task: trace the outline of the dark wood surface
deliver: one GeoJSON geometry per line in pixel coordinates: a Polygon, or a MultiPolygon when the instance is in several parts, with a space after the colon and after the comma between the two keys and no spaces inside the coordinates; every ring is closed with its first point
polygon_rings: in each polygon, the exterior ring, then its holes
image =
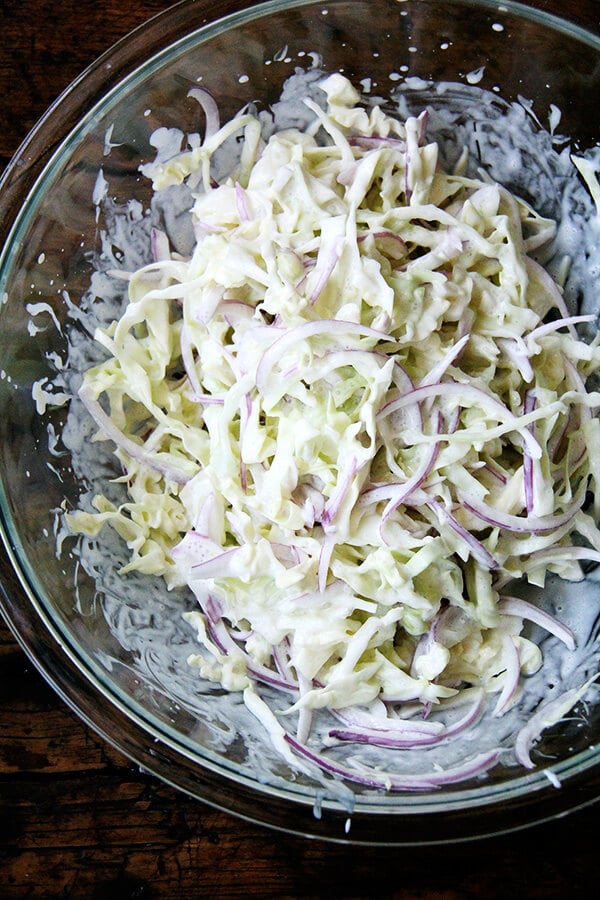
{"type": "MultiPolygon", "coordinates": [[[[0,623],[0,898],[45,897],[123,898],[186,897],[368,897],[429,898],[498,897],[573,897],[593,895],[590,885],[597,880],[597,806],[525,831],[476,843],[426,849],[356,849],[284,836],[236,819],[182,795],[149,776],[100,739],[54,694],[24,655],[6,627],[0,623]]],[[[27,132],[52,101],[91,61],[129,30],[169,5],[165,0],[0,0],[0,168],[8,162],[27,132]]],[[[600,0],[539,0],[531,5],[558,12],[600,33],[600,0]]]]}

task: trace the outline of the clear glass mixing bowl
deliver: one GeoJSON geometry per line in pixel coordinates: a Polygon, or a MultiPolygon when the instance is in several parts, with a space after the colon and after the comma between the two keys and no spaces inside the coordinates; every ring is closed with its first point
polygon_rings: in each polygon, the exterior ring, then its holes
{"type": "Polygon", "coordinates": [[[216,98],[224,120],[250,101],[265,109],[279,98],[283,82],[298,67],[338,70],[386,98],[391,90],[406,85],[413,105],[459,103],[467,119],[479,103],[480,90],[492,91],[498,100],[494,115],[502,117],[505,104],[524,100],[531,129],[536,116],[545,121],[552,103],[561,110],[560,130],[582,151],[600,141],[600,39],[573,26],[515,3],[480,0],[277,0],[253,7],[231,0],[218,4],[185,0],[118,43],[69,88],[33,131],[3,177],[0,195],[0,376],[0,511],[6,559],[3,564],[2,610],[22,645],[51,684],[92,727],[145,768],[180,789],[231,812],[285,831],[343,841],[389,844],[436,843],[493,834],[552,817],[595,800],[599,792],[600,710],[594,705],[548,732],[537,749],[563,787],[554,787],[542,763],[532,772],[500,764],[484,778],[429,792],[393,795],[358,787],[337,793],[291,772],[259,734],[243,706],[205,687],[186,669],[185,658],[194,645],[174,624],[189,599],[168,595],[150,579],[137,587],[133,601],[115,572],[120,548],[114,547],[115,561],[97,580],[85,571],[68,543],[58,555],[54,533],[56,510],[64,503],[76,506],[81,486],[68,455],[56,450],[48,434],[60,434],[65,410],[36,413],[31,386],[54,371],[53,360],[65,350],[64,337],[51,321],[66,322],[90,283],[90,250],[97,244],[99,227],[93,197],[100,168],[116,200],[149,202],[149,188],[138,167],[154,155],[149,136],[159,126],[198,131],[198,105],[185,96],[199,78],[216,98]],[[455,95],[435,92],[440,81],[460,85],[455,95]],[[34,309],[39,302],[51,306],[52,316],[34,309]]]}

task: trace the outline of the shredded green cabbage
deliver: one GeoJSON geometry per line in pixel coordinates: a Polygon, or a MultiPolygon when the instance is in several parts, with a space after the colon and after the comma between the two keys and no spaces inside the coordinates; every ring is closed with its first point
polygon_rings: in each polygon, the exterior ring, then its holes
{"type": "MultiPolygon", "coordinates": [[[[579,340],[573,325],[591,318],[568,316],[560,290],[531,255],[552,236],[554,225],[498,184],[439,169],[437,145],[426,140],[426,115],[399,121],[378,107],[365,108],[347,79],[334,74],[323,81],[324,109],[307,99],[315,121],[306,131],[284,130],[263,141],[258,120],[247,112],[215,131],[198,147],[147,167],[156,188],[185,183],[192,189],[195,246],[189,259],[174,252],[161,234],[156,261],[129,275],[129,304],[118,321],[97,335],[108,359],[86,373],[80,396],[99,425],[98,438],[114,440],[129,498],[119,507],[98,495],[95,513],[76,511],[68,516],[72,530],[95,535],[106,522],[119,532],[130,549],[129,569],[162,576],[170,587],[188,585],[199,600],[199,611],[188,615],[203,648],[191,660],[203,676],[240,692],[263,680],[291,692],[287,713],[320,709],[339,710],[389,702],[396,717],[440,706],[472,688],[502,696],[498,715],[515,702],[520,678],[541,666],[540,648],[522,633],[525,606],[506,605],[505,597],[518,579],[542,586],[549,571],[568,579],[581,578],[580,559],[600,559],[600,534],[583,501],[589,492],[598,497],[599,395],[585,384],[600,365],[598,341],[579,340]],[[211,177],[211,155],[235,133],[244,140],[238,167],[217,185],[211,177]]],[[[569,644],[568,630],[556,622],[546,625],[569,644]]]]}

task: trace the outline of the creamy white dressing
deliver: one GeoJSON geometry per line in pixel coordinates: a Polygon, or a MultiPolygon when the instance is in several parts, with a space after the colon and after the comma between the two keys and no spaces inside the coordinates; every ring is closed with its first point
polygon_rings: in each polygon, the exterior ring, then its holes
{"type": "MultiPolygon", "coordinates": [[[[348,707],[367,704],[373,717],[384,718],[386,710],[378,697],[382,686],[376,683],[363,695],[364,677],[347,678],[357,670],[347,660],[327,671],[328,687],[313,686],[303,693],[305,699],[284,716],[277,715],[285,707],[280,693],[262,685],[258,688],[262,701],[252,694],[248,704],[274,739],[275,751],[265,750],[261,727],[253,728],[238,691],[251,690],[245,666],[235,654],[224,654],[210,637],[204,637],[206,649],[198,655],[191,630],[180,617],[181,604],[189,606],[189,594],[181,594],[181,584],[187,582],[203,602],[213,591],[226,606],[227,615],[241,628],[250,626],[254,630],[253,651],[257,664],[271,666],[270,647],[294,634],[297,641],[294,670],[309,679],[323,677],[328,653],[315,654],[315,639],[326,623],[341,629],[332,639],[332,646],[338,646],[353,608],[358,609],[355,592],[340,590],[332,602],[330,595],[338,580],[352,587],[354,563],[339,556],[326,566],[313,536],[306,534],[294,544],[293,553],[307,554],[311,560],[303,572],[284,557],[277,558],[266,544],[264,530],[242,545],[239,535],[251,534],[240,518],[236,525],[241,553],[231,574],[237,577],[255,566],[258,577],[271,568],[275,579],[269,586],[259,582],[240,598],[238,582],[230,593],[221,579],[198,580],[188,567],[199,562],[196,556],[188,557],[189,543],[185,545],[177,568],[164,564],[169,551],[159,547],[145,555],[138,552],[134,567],[151,574],[147,578],[131,572],[130,560],[121,543],[108,528],[100,529],[102,517],[79,518],[77,527],[86,529],[90,536],[79,540],[76,551],[84,568],[97,582],[104,594],[104,611],[111,628],[122,647],[132,652],[136,671],[166,695],[201,719],[208,729],[210,750],[223,753],[239,734],[245,734],[248,770],[262,773],[259,777],[270,783],[286,777],[276,748],[282,749],[281,728],[288,728],[292,733],[308,707],[317,710],[311,721],[311,745],[317,748],[330,744],[331,719],[320,709],[325,705],[348,707]],[[225,683],[233,693],[216,692],[205,680],[199,684],[196,670],[189,666],[189,657],[205,677],[216,684],[225,683]],[[271,606],[264,604],[264,588],[272,590],[275,583],[280,600],[276,616],[271,606]],[[166,594],[159,580],[150,576],[157,572],[162,573],[177,590],[166,594]],[[119,562],[128,572],[126,578],[116,572],[119,562]]],[[[593,242],[598,238],[598,226],[589,219],[590,197],[574,174],[566,142],[533,125],[529,111],[522,103],[511,106],[501,103],[497,97],[472,86],[434,85],[412,79],[405,82],[396,92],[394,100],[401,117],[409,120],[409,129],[420,127],[409,115],[428,106],[427,141],[437,141],[444,167],[461,169],[464,160],[467,166],[465,174],[471,179],[477,176],[477,168],[482,165],[493,179],[530,199],[535,208],[543,209],[545,215],[558,215],[559,221],[555,236],[542,247],[541,260],[551,272],[564,273],[566,302],[575,310],[578,306],[597,314],[595,297],[600,278],[593,242]]],[[[503,747],[501,759],[510,765],[510,749],[516,733],[540,703],[558,690],[575,690],[597,671],[597,647],[587,640],[597,613],[593,575],[582,583],[589,587],[589,602],[581,602],[581,581],[572,590],[568,583],[551,578],[541,602],[552,611],[552,604],[561,606],[558,618],[570,627],[576,638],[577,650],[568,653],[557,640],[534,628],[526,628],[527,637],[518,634],[521,626],[509,627],[520,654],[522,671],[528,675],[515,697],[499,717],[492,716],[493,703],[462,737],[441,745],[391,753],[380,748],[349,744],[336,746],[331,754],[355,767],[370,766],[408,777],[438,767],[447,770],[463,765],[476,748],[481,755],[503,747]]],[[[115,272],[134,273],[150,261],[151,228],[159,222],[179,255],[194,252],[195,235],[187,213],[191,200],[190,189],[175,183],[156,192],[153,217],[148,217],[138,204],[132,202],[126,210],[111,207],[103,186],[95,200],[103,206],[108,224],[103,250],[89,297],[100,297],[104,302],[86,310],[89,332],[96,326],[106,327],[123,313],[125,283],[115,272]],[[113,247],[121,248],[124,257],[115,259],[113,247]]],[[[122,502],[123,493],[121,485],[107,485],[101,470],[111,463],[111,448],[104,443],[89,444],[88,438],[96,429],[86,417],[77,396],[73,400],[62,438],[64,445],[71,451],[75,473],[90,485],[89,494],[82,497],[82,509],[93,512],[92,498],[100,493],[108,499],[101,502],[101,516],[108,521],[116,521],[112,504],[122,502]]],[[[444,671],[449,652],[443,641],[434,640],[415,657],[413,677],[406,671],[398,670],[393,689],[405,692],[404,703],[417,703],[413,685],[419,685],[421,702],[428,704],[449,698],[448,712],[441,717],[448,726],[464,714],[464,708],[452,700],[456,689],[443,685],[438,676],[444,671]]],[[[324,102],[317,85],[322,76],[318,69],[305,73],[298,73],[286,83],[280,103],[275,105],[273,118],[261,114],[262,139],[266,140],[285,129],[310,130],[316,109],[303,101],[308,97],[324,102]]],[[[313,508],[319,492],[323,503],[323,483],[327,486],[324,502],[336,510],[333,522],[349,536],[351,505],[343,477],[355,478],[366,441],[350,443],[350,468],[339,465],[337,481],[327,482],[327,468],[321,465],[317,481],[307,481],[303,488],[303,512],[313,508]]],[[[191,471],[193,488],[183,488],[189,497],[188,518],[180,523],[182,533],[191,526],[202,527],[216,546],[222,539],[223,522],[232,522],[231,511],[227,520],[223,516],[222,502],[199,476],[191,471]]],[[[335,268],[340,259],[338,222],[332,221],[328,252],[320,250],[314,268],[308,271],[307,299],[316,304],[330,302],[335,268]]],[[[256,513],[261,517],[275,515],[264,507],[264,500],[272,499],[275,481],[279,486],[297,477],[297,473],[290,469],[290,461],[325,423],[316,421],[304,433],[299,444],[286,431],[268,491],[256,492],[256,513]]],[[[62,372],[56,381],[74,396],[82,376],[94,360],[103,356],[86,337],[73,332],[68,372],[62,372]]],[[[365,655],[380,632],[384,643],[393,637],[395,624],[392,606],[392,621],[377,623],[367,617],[368,630],[362,634],[359,618],[353,618],[355,662],[368,663],[365,655]]],[[[414,592],[411,616],[404,622],[414,653],[420,634],[424,634],[439,600],[414,592]]],[[[261,196],[253,192],[251,179],[240,191],[233,183],[223,198],[231,213],[251,220],[261,196]]],[[[285,378],[300,363],[293,353],[280,364],[279,357],[273,358],[279,375],[264,382],[271,410],[289,386],[285,378]]],[[[420,173],[407,175],[407,183],[413,191],[422,192],[424,183],[431,182],[435,159],[428,143],[421,146],[416,141],[413,148],[421,159],[420,173]]],[[[246,465],[260,465],[264,441],[253,410],[249,408],[246,426],[246,465]]],[[[155,141],[158,153],[155,165],[146,168],[146,174],[153,175],[162,167],[168,168],[175,147],[181,148],[183,136],[179,133],[159,134],[155,141]]],[[[203,359],[208,361],[202,374],[202,388],[217,394],[227,357],[219,353],[212,357],[207,343],[203,359]]],[[[335,127],[347,128],[352,119],[365,126],[365,112],[352,112],[352,103],[347,103],[342,82],[338,81],[332,95],[338,104],[335,127]]],[[[476,664],[478,681],[486,692],[495,689],[486,675],[491,659],[496,659],[496,669],[493,673],[501,688],[503,669],[501,641],[487,658],[483,653],[476,664]]],[[[236,165],[239,145],[232,137],[219,148],[215,161],[215,169],[220,179],[236,165]]],[[[264,359],[265,333],[256,328],[252,334],[245,324],[245,336],[238,355],[241,361],[252,359],[252,341],[256,341],[255,358],[264,359]]],[[[380,299],[388,293],[383,282],[380,290],[373,292],[370,328],[389,326],[390,306],[377,308],[380,299]]],[[[200,198],[196,202],[197,217],[204,235],[225,226],[222,221],[211,220],[214,210],[200,198]]],[[[391,384],[389,374],[364,411],[365,434],[369,435],[369,418],[384,400],[391,384]]],[[[406,341],[427,336],[418,329],[436,330],[435,323],[424,324],[425,310],[423,306],[408,328],[406,341]]],[[[480,610],[481,620],[474,633],[482,626],[501,635],[496,613],[491,608],[480,610]]],[[[327,308],[325,318],[358,320],[360,314],[350,301],[342,311],[327,308]]],[[[432,552],[424,546],[420,553],[428,552],[422,572],[450,553],[448,544],[432,552]]],[[[457,253],[451,239],[445,246],[432,248],[431,252],[442,253],[437,265],[451,262],[457,253]]],[[[147,288],[168,293],[168,282],[157,281],[146,284],[138,278],[140,303],[147,288]]],[[[346,788],[327,779],[328,792],[347,802],[350,794],[346,788]]],[[[190,611],[192,623],[206,636],[207,614],[190,611]]],[[[363,614],[375,610],[385,588],[380,584],[370,606],[362,599],[363,614]]],[[[222,406],[204,406],[206,417],[217,425],[222,406]]],[[[377,564],[392,573],[388,559],[384,561],[387,550],[385,545],[380,548],[377,564]]],[[[324,776],[309,762],[303,761],[297,765],[301,772],[307,766],[320,782],[324,776]]],[[[381,379],[381,369],[369,358],[369,378],[381,379]]],[[[466,548],[454,531],[452,550],[464,555],[466,548]]],[[[377,273],[372,268],[361,287],[368,293],[377,273]]],[[[363,337],[352,343],[355,351],[372,350],[363,337]]],[[[240,275],[247,279],[249,271],[259,284],[262,277],[260,270],[241,270],[240,275]]],[[[222,460],[223,468],[217,475],[225,481],[231,477],[226,460],[222,460]]],[[[108,337],[103,342],[112,349],[116,333],[109,328],[108,337]]],[[[355,193],[359,193],[360,179],[354,171],[351,180],[355,193]]],[[[355,588],[361,598],[368,593],[366,581],[355,588]]],[[[410,416],[394,423],[410,431],[410,416]]],[[[565,574],[577,573],[577,563],[564,565],[565,574]]],[[[174,272],[181,263],[176,259],[163,264],[174,272]]],[[[473,689],[465,691],[464,703],[474,702],[473,689]]],[[[295,757],[286,744],[285,758],[291,766],[295,757]]],[[[481,194],[485,202],[495,203],[491,186],[487,195],[481,194]]],[[[281,310],[267,304],[265,308],[270,315],[279,315],[281,310]]],[[[241,315],[241,304],[249,299],[238,295],[236,312],[241,315]]],[[[429,271],[422,262],[417,262],[417,272],[429,271]]],[[[454,462],[447,460],[455,470],[463,447],[454,462]]],[[[108,668],[116,664],[112,659],[103,659],[108,668]]],[[[411,717],[419,711],[417,705],[411,711],[405,706],[411,717]]],[[[338,432],[336,438],[343,445],[344,433],[338,432]]],[[[239,384],[245,380],[232,369],[239,384]]],[[[208,451],[201,445],[198,449],[200,456],[208,451]]],[[[294,327],[303,320],[299,318],[291,320],[294,327]]],[[[243,401],[245,387],[240,389],[239,399],[243,401]]],[[[425,193],[419,200],[424,205],[428,199],[425,193]]],[[[394,538],[401,540],[397,524],[394,538]]],[[[464,488],[474,488],[467,478],[464,488]]],[[[227,261],[231,268],[235,260],[228,256],[227,261]]],[[[291,304],[295,296],[292,290],[288,295],[291,304]]],[[[402,134],[395,137],[404,140],[411,137],[402,134]]],[[[375,106],[376,98],[369,97],[369,103],[375,106]]],[[[287,515],[295,515],[294,509],[288,508],[287,515]]],[[[206,322],[210,321],[212,313],[208,309],[206,322]]],[[[226,501],[231,504],[232,495],[230,490],[226,501]]],[[[545,516],[549,511],[542,509],[537,512],[545,516]]],[[[447,453],[454,443],[449,438],[447,453]]],[[[344,145],[340,140],[339,145],[342,154],[344,145]]],[[[370,533],[367,528],[361,541],[370,533]]],[[[227,389],[235,388],[235,380],[227,389]]],[[[419,565],[412,563],[415,573],[419,565]]],[[[498,548],[490,546],[489,553],[498,548]]],[[[273,148],[279,139],[274,137],[273,148]]]]}

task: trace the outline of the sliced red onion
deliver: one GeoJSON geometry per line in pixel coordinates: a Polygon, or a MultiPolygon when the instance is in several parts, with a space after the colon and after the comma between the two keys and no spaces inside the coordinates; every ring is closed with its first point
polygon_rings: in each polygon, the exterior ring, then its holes
{"type": "Polygon", "coordinates": [[[238,214],[241,223],[246,223],[250,221],[252,217],[251,215],[246,192],[239,182],[235,181],[235,195],[238,214]]]}
{"type": "Polygon", "coordinates": [[[407,727],[400,729],[393,727],[399,720],[389,720],[384,724],[370,727],[336,728],[329,731],[329,737],[346,742],[362,743],[376,746],[400,749],[407,749],[438,744],[465,731],[473,725],[481,715],[485,705],[483,692],[480,692],[475,703],[470,707],[467,713],[450,726],[443,726],[436,732],[425,732],[419,729],[419,723],[415,723],[409,720],[403,722],[407,727]]]}
{"type": "Polygon", "coordinates": [[[153,261],[157,262],[171,259],[171,251],[169,239],[165,232],[155,227],[151,228],[151,250],[153,261]]]}
{"type": "Polygon", "coordinates": [[[429,499],[427,504],[438,516],[441,521],[446,522],[449,526],[466,544],[471,554],[484,569],[491,570],[495,569],[499,566],[497,561],[477,538],[461,525],[451,513],[435,499],[429,499]]]}
{"type": "MultiPolygon", "coordinates": [[[[395,509],[397,509],[415,490],[419,488],[431,473],[440,451],[441,446],[439,442],[431,445],[420,464],[414,473],[403,485],[399,485],[397,490],[393,492],[382,514],[382,526],[395,509]]],[[[439,433],[441,429],[442,418],[440,413],[438,413],[436,424],[436,433],[439,433]]]]}
{"type": "Polygon", "coordinates": [[[211,623],[215,625],[222,620],[224,609],[221,601],[212,594],[208,594],[203,600],[202,605],[207,618],[211,623]]]}
{"type": "Polygon", "coordinates": [[[575,650],[576,644],[573,631],[549,613],[520,598],[509,596],[504,596],[499,600],[498,607],[499,612],[505,615],[514,616],[521,619],[526,619],[538,625],[562,641],[571,651],[575,650]]]}
{"type": "Polygon", "coordinates": [[[533,368],[531,364],[527,347],[523,339],[518,336],[510,339],[506,338],[499,338],[497,341],[498,345],[503,349],[511,362],[520,373],[523,380],[527,383],[531,383],[535,377],[533,368]]]}
{"type": "Polygon", "coordinates": [[[418,674],[416,664],[419,659],[428,653],[431,648],[432,644],[436,641],[439,628],[440,620],[444,614],[446,607],[439,609],[433,618],[428,631],[420,637],[414,650],[410,667],[410,675],[414,678],[419,678],[418,674]]]}
{"type": "Polygon", "coordinates": [[[524,443],[528,445],[530,454],[536,459],[541,458],[541,448],[530,432],[523,428],[518,418],[503,404],[496,398],[480,388],[470,384],[465,384],[452,381],[425,385],[417,387],[398,398],[387,403],[379,411],[380,416],[388,416],[400,409],[433,397],[451,397],[459,401],[471,401],[490,410],[490,413],[501,421],[513,426],[514,430],[518,432],[524,443]]]}
{"type": "Polygon", "coordinates": [[[192,565],[191,574],[191,579],[211,579],[228,577],[236,573],[232,570],[231,566],[239,555],[243,548],[238,546],[223,551],[213,557],[192,565]]]}
{"type": "Polygon", "coordinates": [[[225,321],[232,327],[236,327],[242,322],[249,322],[254,318],[255,310],[254,306],[243,301],[229,298],[224,298],[221,302],[221,312],[225,321]]]}
{"type": "Polygon", "coordinates": [[[204,142],[213,135],[218,132],[220,125],[220,117],[218,107],[211,93],[204,88],[199,87],[192,87],[188,92],[188,96],[196,100],[202,108],[205,116],[205,127],[204,142]]]}
{"type": "Polygon", "coordinates": [[[536,340],[550,333],[565,327],[572,329],[574,325],[581,323],[590,323],[596,320],[596,315],[579,315],[575,316],[568,316],[559,318],[551,322],[545,323],[539,326],[526,335],[525,339],[528,343],[536,340]]]}
{"type": "Polygon", "coordinates": [[[205,234],[210,234],[223,233],[227,229],[223,226],[217,226],[202,220],[195,220],[193,227],[195,237],[197,243],[200,243],[205,234]]]}
{"type": "Polygon", "coordinates": [[[535,260],[531,257],[527,256],[525,259],[527,269],[529,274],[533,273],[534,277],[540,282],[546,293],[552,300],[559,312],[572,337],[577,339],[577,334],[572,323],[572,318],[567,307],[561,290],[556,282],[544,268],[535,260]]]}
{"type": "Polygon", "coordinates": [[[159,451],[148,452],[145,448],[128,437],[115,425],[110,417],[105,413],[100,404],[94,397],[90,389],[84,383],[78,392],[79,396],[90,415],[108,439],[112,440],[117,447],[125,452],[128,456],[160,474],[168,481],[178,484],[185,484],[191,479],[192,475],[164,461],[159,455],[159,451]]]}
{"type": "Polygon", "coordinates": [[[358,500],[358,506],[361,507],[369,506],[385,500],[390,500],[394,498],[397,491],[403,491],[407,482],[387,482],[382,484],[372,484],[365,486],[358,500]]]}
{"type": "MultiPolygon", "coordinates": [[[[228,656],[231,651],[228,641],[223,639],[225,635],[225,629],[222,625],[220,629],[217,622],[213,622],[207,615],[206,622],[206,627],[207,635],[223,656],[228,656]]],[[[235,645],[236,649],[243,653],[243,651],[235,645]]]]}
{"type": "Polygon", "coordinates": [[[480,717],[484,711],[486,703],[485,693],[482,691],[477,691],[476,698],[472,705],[468,709],[466,714],[453,723],[445,727],[445,731],[440,734],[440,740],[454,736],[465,731],[473,725],[480,717]]]}
{"type": "Polygon", "coordinates": [[[438,743],[442,738],[432,734],[424,734],[418,731],[412,732],[408,730],[398,733],[391,730],[387,731],[383,729],[333,728],[328,733],[328,737],[336,741],[351,743],[357,743],[396,749],[409,749],[428,746],[438,743]]]}
{"type": "Polygon", "coordinates": [[[318,566],[318,587],[321,594],[324,592],[327,586],[327,581],[330,563],[336,540],[335,534],[330,532],[325,534],[321,542],[318,566]]]}
{"type": "Polygon", "coordinates": [[[279,690],[296,695],[298,691],[298,685],[296,681],[290,678],[284,678],[272,670],[256,662],[247,656],[246,666],[247,670],[257,681],[271,686],[279,690]]]}
{"type": "Polygon", "coordinates": [[[295,375],[302,378],[305,383],[310,384],[326,377],[337,369],[348,366],[359,372],[361,371],[361,363],[368,364],[375,360],[384,364],[389,361],[389,356],[376,350],[364,350],[360,348],[348,348],[343,350],[337,349],[329,350],[319,356],[315,357],[313,366],[307,370],[305,365],[297,363],[282,371],[281,375],[285,381],[295,375]]]}
{"type": "Polygon", "coordinates": [[[394,148],[404,153],[406,147],[406,141],[400,138],[389,136],[370,135],[356,134],[348,138],[348,143],[352,146],[356,146],[365,149],[379,148],[386,145],[394,148]]]}
{"type": "Polygon", "coordinates": [[[533,744],[540,737],[542,732],[564,718],[581,698],[598,676],[596,675],[579,688],[568,690],[541,706],[517,734],[515,744],[515,756],[518,762],[526,768],[531,769],[535,767],[530,755],[533,744]]]}
{"type": "Polygon", "coordinates": [[[547,549],[536,551],[530,554],[527,560],[526,569],[530,569],[543,564],[559,563],[564,560],[589,561],[600,562],[600,551],[582,546],[569,546],[556,545],[547,549]]]}
{"type": "Polygon", "coordinates": [[[189,530],[179,543],[170,551],[173,559],[189,559],[191,565],[201,565],[219,556],[223,551],[221,545],[211,538],[208,534],[198,530],[189,530]]]}
{"type": "Polygon", "coordinates": [[[444,354],[437,364],[419,381],[419,388],[428,385],[440,383],[442,377],[462,352],[469,340],[471,335],[468,332],[452,345],[444,354]]]}
{"type": "Polygon", "coordinates": [[[389,517],[399,506],[407,501],[411,496],[423,483],[432,472],[440,450],[440,443],[432,444],[424,459],[411,478],[407,480],[404,484],[394,485],[396,490],[391,492],[390,498],[383,512],[381,521],[382,525],[386,522],[389,517]]]}
{"type": "Polygon", "coordinates": [[[256,661],[234,641],[224,620],[213,622],[207,617],[207,630],[212,640],[226,656],[233,652],[243,658],[247,672],[258,681],[283,691],[296,695],[298,691],[298,683],[292,679],[284,677],[256,661]]]}
{"type": "Polygon", "coordinates": [[[281,643],[273,646],[272,649],[272,657],[276,668],[280,676],[282,676],[287,681],[290,669],[289,640],[286,636],[281,643]]]}
{"type": "Polygon", "coordinates": [[[315,764],[323,770],[333,775],[367,787],[384,791],[397,792],[426,790],[471,779],[493,767],[501,754],[497,749],[476,755],[463,764],[446,769],[435,770],[429,774],[418,775],[389,773],[367,768],[361,769],[351,768],[314,751],[286,733],[284,738],[299,755],[315,764]]]}
{"type": "Polygon", "coordinates": [[[389,230],[384,230],[382,231],[372,232],[372,235],[375,240],[389,240],[394,242],[403,250],[407,250],[407,245],[405,241],[400,235],[393,231],[389,230]]]}
{"type": "Polygon", "coordinates": [[[248,487],[248,476],[246,463],[242,460],[240,461],[239,472],[240,472],[239,476],[240,486],[243,493],[247,493],[248,487]]]}
{"type": "Polygon", "coordinates": [[[374,232],[368,231],[357,236],[357,244],[361,244],[369,237],[379,244],[378,249],[385,255],[395,261],[403,259],[408,251],[407,245],[402,236],[391,230],[383,230],[374,232]]]}
{"type": "Polygon", "coordinates": [[[335,239],[325,260],[323,265],[321,266],[320,258],[317,264],[317,280],[315,285],[311,292],[309,299],[309,304],[314,305],[323,291],[333,272],[340,258],[343,247],[343,237],[340,235],[335,239]]]}
{"type": "Polygon", "coordinates": [[[314,486],[305,482],[300,482],[293,495],[294,499],[298,506],[302,508],[305,516],[305,523],[308,528],[314,527],[315,523],[320,522],[325,504],[325,499],[321,490],[314,486]]]}
{"type": "Polygon", "coordinates": [[[408,734],[417,734],[424,737],[434,737],[440,734],[445,728],[442,722],[413,718],[379,718],[360,709],[352,707],[332,709],[332,714],[349,729],[356,730],[365,730],[393,734],[400,736],[408,734]]]}
{"type": "Polygon", "coordinates": [[[342,475],[341,479],[338,479],[338,483],[332,495],[327,501],[323,510],[321,522],[325,526],[330,526],[335,519],[347,495],[355,476],[360,469],[362,464],[353,456],[347,469],[342,475]]]}
{"type": "MultiPolygon", "coordinates": [[[[305,744],[309,737],[311,729],[313,716],[313,710],[308,707],[300,706],[298,713],[298,720],[296,732],[296,738],[299,743],[305,744]]],[[[312,684],[309,679],[300,673],[298,673],[298,680],[300,699],[312,689],[312,684]]]]}
{"type": "Polygon", "coordinates": [[[488,472],[498,481],[503,485],[507,484],[508,480],[507,476],[497,468],[496,464],[492,461],[490,461],[485,464],[483,468],[488,472]]]}
{"type": "Polygon", "coordinates": [[[427,139],[427,129],[429,114],[429,110],[425,109],[418,115],[416,120],[417,124],[417,143],[419,147],[425,146],[427,139]]]}
{"type": "Polygon", "coordinates": [[[224,399],[205,393],[203,390],[197,375],[193,357],[193,353],[189,336],[189,329],[183,324],[180,334],[180,346],[181,356],[185,371],[192,390],[192,397],[195,402],[204,405],[224,405],[224,399]]]}
{"type": "Polygon", "coordinates": [[[274,555],[278,561],[288,568],[293,567],[299,564],[301,560],[301,555],[297,546],[276,542],[271,542],[271,546],[274,555]]]}
{"type": "Polygon", "coordinates": [[[395,359],[392,375],[392,379],[397,388],[404,393],[414,390],[415,386],[412,380],[406,371],[399,362],[395,359]]]}
{"type": "Polygon", "coordinates": [[[205,615],[207,631],[214,643],[225,656],[234,653],[243,658],[247,672],[257,680],[268,685],[295,695],[298,691],[298,683],[292,678],[272,670],[254,660],[233,638],[230,625],[222,618],[223,608],[218,599],[211,595],[199,597],[199,603],[205,615]]]}
{"type": "Polygon", "coordinates": [[[570,521],[581,507],[585,498],[585,483],[578,490],[573,500],[563,512],[555,515],[541,516],[526,515],[522,517],[503,512],[482,501],[474,495],[460,492],[460,499],[465,509],[481,520],[495,527],[517,533],[538,534],[551,531],[561,527],[570,521]]]}
{"type": "Polygon", "coordinates": [[[256,386],[261,395],[265,392],[267,379],[273,367],[289,348],[308,338],[323,335],[328,337],[350,335],[374,338],[378,340],[390,340],[389,335],[358,323],[332,319],[319,319],[301,324],[288,330],[274,340],[262,356],[256,369],[256,386]]]}
{"type": "Polygon", "coordinates": [[[518,690],[520,679],[520,656],[514,640],[511,635],[504,635],[502,643],[503,655],[502,659],[505,666],[505,674],[504,683],[493,712],[494,717],[500,717],[508,708],[518,690]]]}

